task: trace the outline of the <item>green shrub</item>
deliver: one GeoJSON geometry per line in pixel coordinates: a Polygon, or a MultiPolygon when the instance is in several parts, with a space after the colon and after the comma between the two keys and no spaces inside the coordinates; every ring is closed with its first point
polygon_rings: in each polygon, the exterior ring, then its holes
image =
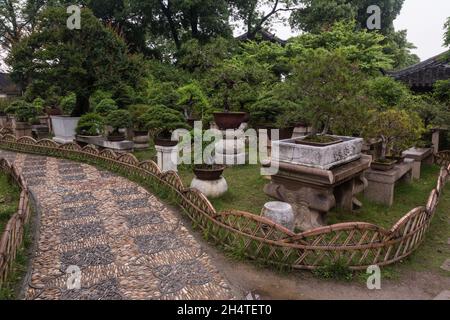
{"type": "Polygon", "coordinates": [[[94,112],[104,117],[106,117],[111,113],[114,111],[118,110],[118,107],[116,103],[113,99],[107,98],[100,101],[100,102],[96,107],[94,112]]]}
{"type": "Polygon", "coordinates": [[[343,281],[351,281],[353,278],[353,273],[348,266],[348,264],[342,259],[326,264],[313,271],[313,273],[316,277],[324,279],[336,280],[343,281]]]}
{"type": "Polygon", "coordinates": [[[190,129],[184,118],[181,112],[168,108],[163,105],[157,105],[151,107],[145,114],[141,116],[139,120],[146,124],[146,129],[151,131],[155,134],[166,137],[170,137],[172,132],[178,129],[190,129]]]}
{"type": "Polygon", "coordinates": [[[90,136],[96,136],[101,135],[104,131],[105,122],[103,117],[98,114],[93,113],[89,113],[82,116],[79,121],[76,130],[77,134],[81,135],[90,136]]]}
{"type": "Polygon", "coordinates": [[[112,99],[112,93],[102,90],[96,90],[91,96],[89,100],[91,110],[95,110],[99,103],[103,100],[108,99],[112,99]]]}
{"type": "Polygon", "coordinates": [[[144,104],[138,104],[136,105],[131,105],[128,109],[130,113],[132,119],[133,125],[133,129],[137,130],[138,131],[145,131],[146,129],[146,123],[142,121],[141,120],[141,116],[145,114],[151,107],[151,106],[144,104]]]}
{"type": "Polygon", "coordinates": [[[44,112],[45,100],[39,97],[33,100],[33,105],[36,109],[39,114],[42,114],[44,112]]]}
{"type": "Polygon", "coordinates": [[[114,128],[114,133],[118,133],[119,129],[126,128],[130,128],[132,125],[132,121],[131,116],[129,111],[125,110],[115,110],[108,114],[106,118],[106,124],[114,128]]]}
{"type": "Polygon", "coordinates": [[[61,99],[60,104],[61,111],[62,111],[64,115],[68,115],[68,116],[72,115],[75,109],[76,105],[76,94],[74,93],[70,93],[61,99]]]}
{"type": "Polygon", "coordinates": [[[24,101],[18,101],[15,103],[13,103],[14,107],[14,114],[17,122],[29,122],[37,116],[37,111],[35,107],[31,104],[24,101]]]}

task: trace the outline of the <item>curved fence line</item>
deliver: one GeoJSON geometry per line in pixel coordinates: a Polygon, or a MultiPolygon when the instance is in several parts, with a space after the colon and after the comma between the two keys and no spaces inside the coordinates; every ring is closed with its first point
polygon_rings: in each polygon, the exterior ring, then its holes
{"type": "Polygon", "coordinates": [[[3,232],[0,236],[0,289],[7,278],[17,254],[18,249],[21,247],[23,240],[25,227],[29,221],[31,213],[31,206],[28,191],[22,176],[18,174],[16,168],[4,159],[0,159],[0,170],[8,175],[15,184],[20,188],[21,192],[18,210],[9,220],[3,232]]]}
{"type": "Polygon", "coordinates": [[[117,154],[110,150],[99,151],[93,146],[81,147],[75,143],[61,145],[46,139],[37,141],[29,137],[17,139],[11,135],[0,135],[0,148],[16,151],[64,158],[98,164],[137,180],[145,185],[156,187],[164,186],[171,190],[177,203],[203,233],[206,238],[239,255],[270,264],[297,269],[312,269],[342,261],[354,270],[361,270],[373,265],[386,266],[407,257],[422,243],[435,212],[445,184],[449,179],[450,164],[448,160],[450,151],[437,155],[438,162],[447,166],[442,168],[436,188],[431,192],[427,205],[412,210],[389,230],[371,224],[358,222],[344,223],[320,228],[296,234],[265,218],[250,213],[239,211],[217,212],[205,196],[196,189],[185,188],[178,174],[174,172],[162,173],[157,164],[152,161],[139,162],[133,154],[117,154]]]}

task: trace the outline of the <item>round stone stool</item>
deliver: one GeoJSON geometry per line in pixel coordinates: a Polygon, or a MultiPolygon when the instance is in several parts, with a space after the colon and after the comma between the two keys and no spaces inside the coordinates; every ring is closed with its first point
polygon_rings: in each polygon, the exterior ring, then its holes
{"type": "Polygon", "coordinates": [[[267,202],[262,210],[262,216],[292,231],[294,230],[295,224],[295,217],[293,209],[291,205],[287,203],[283,202],[279,202],[275,201],[275,202],[267,202]]]}
{"type": "Polygon", "coordinates": [[[217,198],[221,196],[227,192],[228,190],[228,185],[225,179],[226,178],[221,177],[219,180],[215,180],[211,181],[201,180],[197,178],[194,178],[191,184],[191,188],[194,188],[198,190],[203,193],[203,194],[209,198],[217,198]]]}

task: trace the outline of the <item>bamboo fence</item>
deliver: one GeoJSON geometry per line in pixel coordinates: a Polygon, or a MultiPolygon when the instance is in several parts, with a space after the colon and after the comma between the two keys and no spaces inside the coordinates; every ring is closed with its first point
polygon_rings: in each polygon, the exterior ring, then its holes
{"type": "Polygon", "coordinates": [[[24,236],[25,227],[29,221],[31,213],[31,205],[28,192],[22,176],[18,174],[16,168],[4,159],[0,159],[0,169],[9,176],[11,181],[19,187],[21,191],[19,203],[17,212],[11,217],[1,235],[0,236],[0,288],[10,273],[18,251],[21,248],[24,236]]]}
{"type": "Polygon", "coordinates": [[[444,186],[449,179],[450,163],[450,150],[437,155],[437,162],[443,166],[436,186],[431,193],[428,201],[424,206],[413,209],[388,230],[372,224],[360,222],[343,223],[324,227],[297,234],[260,216],[245,212],[235,210],[218,213],[205,196],[197,190],[185,187],[177,173],[173,172],[162,173],[157,164],[152,161],[139,162],[133,154],[117,154],[110,150],[99,151],[93,146],[81,147],[75,143],[60,145],[48,139],[37,141],[30,137],[16,138],[9,134],[0,136],[0,148],[18,152],[29,153],[75,160],[99,165],[138,181],[145,186],[154,186],[168,190],[178,205],[188,216],[196,227],[202,231],[205,238],[226,249],[250,259],[281,267],[313,270],[342,260],[351,270],[364,270],[373,265],[384,266],[392,264],[412,254],[422,244],[443,192],[444,186]]]}

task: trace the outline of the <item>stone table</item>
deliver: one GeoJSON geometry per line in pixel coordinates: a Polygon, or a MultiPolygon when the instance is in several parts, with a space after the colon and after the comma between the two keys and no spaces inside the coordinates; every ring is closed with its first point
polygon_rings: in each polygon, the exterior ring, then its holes
{"type": "Polygon", "coordinates": [[[413,165],[413,172],[412,170],[413,179],[420,179],[421,175],[421,173],[422,163],[431,164],[433,164],[433,149],[431,148],[413,148],[406,150],[403,154],[407,159],[411,159],[414,160],[413,165]]]}
{"type": "Polygon", "coordinates": [[[388,171],[379,171],[371,169],[367,171],[365,176],[369,184],[364,194],[366,198],[377,203],[392,206],[394,201],[395,186],[398,181],[412,182],[412,176],[414,161],[410,159],[406,159],[403,163],[397,165],[392,169],[388,171]]]}
{"type": "Polygon", "coordinates": [[[271,182],[265,186],[265,193],[281,201],[291,204],[294,210],[296,227],[302,230],[308,230],[326,225],[326,214],[335,207],[341,208],[348,211],[352,211],[356,208],[360,207],[361,203],[354,197],[365,190],[367,186],[367,181],[364,176],[364,172],[370,167],[371,161],[371,157],[363,154],[360,159],[327,170],[284,162],[279,162],[279,172],[271,178],[271,182]]]}

